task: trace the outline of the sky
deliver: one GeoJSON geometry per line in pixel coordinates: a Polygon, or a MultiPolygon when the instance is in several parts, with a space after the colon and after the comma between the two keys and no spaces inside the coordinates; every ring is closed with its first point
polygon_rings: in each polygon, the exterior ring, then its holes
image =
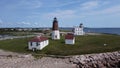
{"type": "Polygon", "coordinates": [[[53,18],[56,17],[57,17],[58,23],[59,23],[59,27],[68,27],[79,26],[80,23],[84,23],[82,24],[86,27],[101,28],[106,27],[104,28],[118,27],[116,28],[120,27],[120,0],[0,0],[0,28],[5,27],[52,27],[53,18]]]}

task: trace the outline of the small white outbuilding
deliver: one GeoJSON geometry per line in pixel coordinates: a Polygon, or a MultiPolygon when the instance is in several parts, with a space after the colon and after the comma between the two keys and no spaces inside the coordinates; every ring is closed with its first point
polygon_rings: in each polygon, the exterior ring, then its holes
{"type": "Polygon", "coordinates": [[[65,37],[65,44],[75,44],[75,38],[73,34],[67,34],[65,37]]]}
{"type": "Polygon", "coordinates": [[[49,42],[48,38],[40,36],[38,36],[32,39],[28,42],[28,49],[30,50],[34,50],[32,51],[37,50],[41,50],[46,46],[50,43],[49,42]]]}

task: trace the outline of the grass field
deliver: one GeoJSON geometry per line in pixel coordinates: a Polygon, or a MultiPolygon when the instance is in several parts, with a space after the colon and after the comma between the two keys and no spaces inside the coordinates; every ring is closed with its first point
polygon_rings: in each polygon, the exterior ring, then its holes
{"type": "MultiPolygon", "coordinates": [[[[58,55],[74,55],[83,54],[94,53],[98,53],[111,51],[115,51],[120,50],[120,36],[116,35],[97,35],[93,36],[89,35],[90,36],[76,36],[75,45],[65,45],[64,42],[64,37],[63,37],[59,40],[54,40],[56,41],[49,39],[50,44],[43,49],[43,50],[35,52],[38,54],[43,54],[58,55]],[[104,44],[107,44],[105,47],[104,44]]],[[[27,44],[30,39],[31,38],[25,38],[21,39],[17,39],[9,40],[4,40],[0,41],[0,49],[2,49],[15,52],[24,53],[33,53],[32,51],[28,51],[27,46],[27,44]]]]}
{"type": "Polygon", "coordinates": [[[19,36],[24,36],[29,35],[33,35],[33,32],[26,32],[22,31],[24,32],[0,32],[1,35],[6,35],[19,36]]]}

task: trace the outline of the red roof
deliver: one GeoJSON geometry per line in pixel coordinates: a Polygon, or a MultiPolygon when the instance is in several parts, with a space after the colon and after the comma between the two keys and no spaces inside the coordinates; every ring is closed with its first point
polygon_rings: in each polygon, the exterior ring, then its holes
{"type": "Polygon", "coordinates": [[[31,41],[30,39],[30,42],[41,42],[49,39],[45,37],[40,37],[42,36],[38,37],[34,37],[31,41]]]}
{"type": "Polygon", "coordinates": [[[74,39],[74,35],[72,34],[67,34],[65,37],[65,39],[74,39]]]}

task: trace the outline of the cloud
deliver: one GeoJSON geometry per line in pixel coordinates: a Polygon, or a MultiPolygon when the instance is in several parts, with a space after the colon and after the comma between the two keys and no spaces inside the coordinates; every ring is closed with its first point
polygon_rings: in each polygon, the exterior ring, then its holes
{"type": "Polygon", "coordinates": [[[103,10],[99,13],[107,13],[105,14],[112,13],[120,13],[120,5],[116,5],[118,6],[114,6],[103,10]]]}
{"type": "Polygon", "coordinates": [[[0,24],[4,23],[3,22],[0,18],[0,24]]]}
{"type": "Polygon", "coordinates": [[[46,18],[51,18],[55,17],[67,19],[80,18],[84,18],[90,15],[100,15],[115,14],[120,13],[120,5],[113,5],[108,7],[104,7],[104,8],[101,6],[110,5],[110,2],[108,1],[100,2],[102,1],[92,1],[88,2],[82,4],[83,6],[81,7],[87,10],[81,11],[82,10],[78,8],[73,10],[72,9],[68,10],[57,10],[53,12],[43,14],[43,17],[46,18]],[[99,10],[95,10],[95,8],[96,8],[99,7],[99,10]],[[87,11],[90,10],[92,11],[87,11]]]}
{"type": "Polygon", "coordinates": [[[67,2],[58,2],[55,4],[47,6],[49,7],[61,7],[69,5],[74,4],[81,2],[82,1],[71,1],[67,2]]]}
{"type": "Polygon", "coordinates": [[[76,16],[75,13],[77,11],[71,10],[57,10],[57,11],[49,13],[44,14],[43,17],[47,18],[45,17],[51,18],[55,17],[62,18],[72,18],[76,16]]]}
{"type": "Polygon", "coordinates": [[[31,23],[30,22],[26,22],[24,21],[19,24],[26,25],[31,25],[31,23]]]}
{"type": "Polygon", "coordinates": [[[111,3],[110,1],[104,1],[100,3],[103,5],[107,5],[111,3]]]}
{"type": "Polygon", "coordinates": [[[82,4],[81,5],[82,8],[81,9],[85,10],[97,8],[99,6],[99,2],[97,1],[88,1],[90,2],[86,2],[82,4]]]}
{"type": "Polygon", "coordinates": [[[103,8],[104,7],[105,7],[105,5],[107,5],[111,3],[109,1],[100,1],[100,0],[96,0],[96,1],[89,1],[81,4],[80,6],[81,6],[81,8],[82,10],[94,10],[94,9],[97,9],[97,8],[100,9],[101,7],[103,8]],[[102,6],[104,6],[102,7],[102,6]]]}
{"type": "Polygon", "coordinates": [[[115,14],[120,13],[120,5],[115,5],[117,6],[114,6],[107,8],[97,11],[92,11],[88,13],[84,13],[82,14],[89,15],[98,15],[105,14],[103,15],[108,14],[115,14]]]}
{"type": "Polygon", "coordinates": [[[21,26],[24,27],[22,26],[27,26],[31,27],[36,26],[36,27],[39,26],[39,23],[35,22],[34,23],[32,22],[21,21],[23,22],[17,22],[16,24],[21,27],[21,26]]]}
{"type": "Polygon", "coordinates": [[[0,23],[2,23],[3,22],[0,18],[0,23]]]}
{"type": "Polygon", "coordinates": [[[34,25],[37,26],[40,24],[36,22],[35,21],[34,25]]]}
{"type": "Polygon", "coordinates": [[[12,9],[22,9],[20,8],[24,9],[22,8],[27,9],[33,9],[40,8],[42,6],[42,2],[38,0],[20,0],[15,3],[10,3],[6,5],[7,8],[12,9]]]}
{"type": "Polygon", "coordinates": [[[22,0],[20,4],[19,2],[19,6],[27,8],[39,8],[43,5],[42,4],[39,0],[23,0],[23,2],[22,0]]]}

